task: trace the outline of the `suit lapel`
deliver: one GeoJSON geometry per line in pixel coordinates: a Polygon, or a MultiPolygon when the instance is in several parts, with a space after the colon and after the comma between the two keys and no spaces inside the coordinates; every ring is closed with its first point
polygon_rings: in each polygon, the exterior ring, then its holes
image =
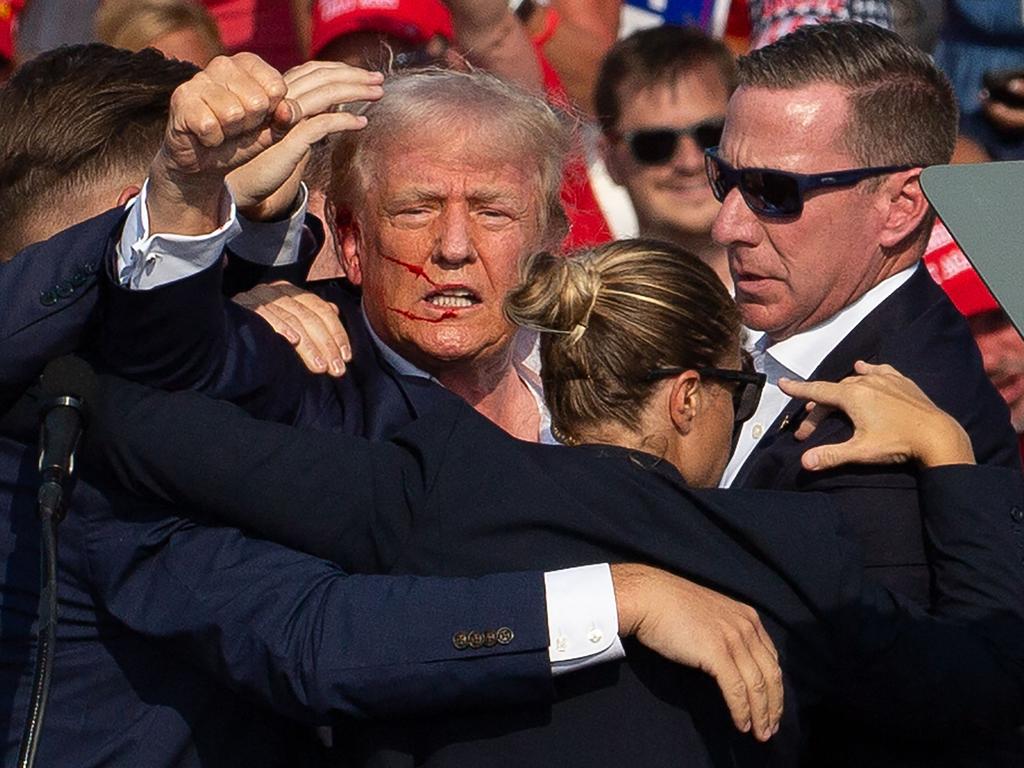
{"type": "MultiPolygon", "coordinates": [[[[858,360],[876,362],[888,334],[907,326],[936,302],[936,291],[940,292],[923,266],[919,264],[911,278],[863,319],[824,359],[811,375],[812,380],[838,381],[852,374],[854,363],[858,360]]],[[[732,487],[773,487],[773,478],[779,477],[806,447],[797,443],[790,435],[805,414],[806,401],[794,400],[787,404],[749,456],[732,483],[732,487]]]]}

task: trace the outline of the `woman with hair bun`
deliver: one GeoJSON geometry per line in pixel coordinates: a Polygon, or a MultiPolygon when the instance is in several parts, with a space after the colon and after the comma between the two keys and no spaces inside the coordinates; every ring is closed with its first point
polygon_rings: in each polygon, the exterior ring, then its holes
{"type": "MultiPolygon", "coordinates": [[[[794,765],[799,759],[807,713],[822,699],[841,700],[873,725],[920,734],[996,730],[1022,716],[1020,605],[1004,605],[1018,591],[1016,552],[1002,531],[1008,502],[1021,503],[1020,479],[1008,470],[975,467],[966,433],[907,380],[887,366],[858,365],[858,375],[842,383],[786,383],[792,396],[846,409],[856,428],[849,444],[817,448],[806,464],[822,469],[840,461],[916,460],[920,465],[928,537],[941,552],[945,520],[974,520],[979,556],[1005,561],[1008,584],[979,585],[972,563],[954,560],[935,573],[944,617],[923,615],[880,588],[864,583],[857,549],[840,535],[840,522],[827,500],[812,494],[696,489],[715,485],[728,459],[734,427],[754,410],[763,379],[743,365],[738,312],[715,274],[699,259],[668,244],[637,240],[609,244],[564,258],[541,253],[524,265],[522,284],[506,299],[509,318],[540,333],[545,391],[555,426],[569,448],[516,441],[453,395],[385,443],[255,421],[237,408],[190,393],[166,394],[111,380],[105,409],[92,421],[91,432],[121,484],[172,499],[228,524],[335,561],[349,572],[473,576],[508,570],[563,567],[603,561],[650,563],[720,592],[707,620],[750,603],[770,636],[740,664],[769,689],[776,659],[785,675],[785,705],[777,734],[761,725],[778,721],[781,700],[751,703],[745,717],[730,686],[705,674],[706,660],[691,659],[692,670],[630,645],[625,661],[555,677],[553,701],[520,709],[374,725],[360,723],[339,739],[353,764],[465,766],[478,759],[489,765],[794,765]],[[998,610],[1006,624],[986,622],[998,610]]],[[[722,653],[747,654],[739,635],[727,634],[722,653]]],[[[408,397],[432,383],[410,378],[408,397]]]]}

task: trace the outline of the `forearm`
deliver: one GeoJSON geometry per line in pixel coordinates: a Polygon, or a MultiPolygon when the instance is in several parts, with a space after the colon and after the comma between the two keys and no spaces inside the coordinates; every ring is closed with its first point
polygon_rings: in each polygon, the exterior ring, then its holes
{"type": "Polygon", "coordinates": [[[411,506],[419,496],[413,493],[415,466],[396,449],[345,435],[300,430],[252,418],[237,407],[190,392],[169,394],[107,378],[102,405],[94,415],[86,457],[130,491],[180,504],[226,524],[255,532],[260,536],[330,560],[351,571],[374,572],[388,571],[399,543],[407,535],[411,506]]]}
{"type": "Polygon", "coordinates": [[[391,717],[536,700],[551,694],[543,581],[540,574],[516,574],[473,579],[349,576],[327,563],[269,543],[252,540],[231,529],[198,527],[131,499],[108,516],[100,514],[90,521],[90,565],[98,598],[113,616],[141,635],[165,642],[222,682],[284,715],[308,722],[325,724],[332,713],[368,717],[391,717]],[[512,630],[508,642],[478,649],[457,649],[451,640],[458,631],[500,629],[512,630]]]}
{"type": "Polygon", "coordinates": [[[543,78],[532,44],[523,26],[509,9],[506,0],[445,0],[453,17],[456,38],[460,51],[474,64],[526,89],[540,92],[543,88],[543,78]]]}

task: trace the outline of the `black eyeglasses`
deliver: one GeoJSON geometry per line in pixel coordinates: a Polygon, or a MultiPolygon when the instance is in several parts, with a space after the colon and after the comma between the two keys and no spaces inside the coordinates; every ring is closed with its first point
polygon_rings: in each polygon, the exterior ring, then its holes
{"type": "MultiPolygon", "coordinates": [[[[734,412],[734,423],[738,425],[749,419],[756,411],[766,379],[765,374],[749,370],[725,369],[713,367],[701,367],[694,370],[703,377],[719,379],[733,384],[731,394],[734,412]]],[[[682,367],[665,367],[654,369],[648,373],[646,379],[650,381],[679,375],[690,369],[682,367]]]]}
{"type": "Polygon", "coordinates": [[[738,186],[746,205],[755,213],[770,218],[777,218],[798,216],[802,212],[806,193],[815,189],[844,187],[851,186],[867,178],[911,169],[918,166],[908,165],[868,167],[815,174],[801,174],[773,169],[757,168],[734,168],[718,156],[718,146],[705,150],[705,169],[714,195],[719,202],[723,202],[730,191],[738,186]]]}
{"type": "Polygon", "coordinates": [[[675,154],[680,137],[685,136],[691,138],[702,151],[715,146],[720,142],[724,124],[724,118],[716,118],[699,122],[683,128],[648,128],[632,130],[621,134],[636,162],[646,165],[659,165],[669,162],[675,154]]]}

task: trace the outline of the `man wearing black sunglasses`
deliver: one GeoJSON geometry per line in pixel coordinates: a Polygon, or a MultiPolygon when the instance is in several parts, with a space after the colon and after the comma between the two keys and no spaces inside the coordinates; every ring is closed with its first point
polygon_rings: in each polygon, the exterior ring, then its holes
{"type": "Polygon", "coordinates": [[[711,39],[699,30],[668,25],[636,32],[616,44],[604,59],[595,90],[595,106],[602,131],[601,152],[612,179],[626,189],[636,213],[639,235],[669,241],[688,249],[710,264],[728,285],[729,279],[725,251],[710,239],[711,224],[719,207],[708,186],[703,167],[703,151],[720,143],[728,98],[734,87],[735,69],[732,55],[720,41],[711,39]]]}
{"type": "MultiPolygon", "coordinates": [[[[779,378],[839,380],[850,374],[857,359],[888,363],[918,382],[933,400],[959,420],[971,437],[979,463],[1021,468],[1007,410],[988,381],[966,324],[920,264],[934,218],[918,182],[922,166],[949,162],[956,136],[957,115],[951,88],[929,58],[892,33],[866,24],[838,23],[805,28],[738,61],[739,87],[730,101],[721,144],[704,153],[709,182],[722,207],[714,222],[713,237],[726,248],[743,322],[754,331],[752,356],[768,380],[755,413],[743,427],[722,484],[741,487],[826,491],[832,496],[863,548],[867,577],[929,606],[932,572],[958,553],[925,551],[914,471],[883,466],[813,473],[801,466],[801,455],[810,445],[841,442],[851,436],[849,424],[839,416],[815,413],[816,432],[806,442],[805,403],[792,400],[778,388],[779,378]]],[[[960,765],[968,757],[979,765],[1022,764],[1013,733],[1001,744],[937,744],[873,740],[870,724],[850,720],[845,712],[827,715],[811,765],[960,765]]],[[[1008,520],[1006,536],[1024,536],[1017,520],[1008,520]]],[[[978,570],[979,596],[990,574],[978,570]]]]}

